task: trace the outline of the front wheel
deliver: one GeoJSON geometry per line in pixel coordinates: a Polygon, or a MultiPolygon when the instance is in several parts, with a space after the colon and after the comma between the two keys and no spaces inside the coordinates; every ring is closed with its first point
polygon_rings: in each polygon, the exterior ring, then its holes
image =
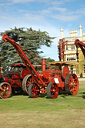
{"type": "Polygon", "coordinates": [[[53,98],[54,99],[58,97],[59,90],[57,84],[53,82],[50,82],[47,87],[47,97],[49,98],[53,98]]]}
{"type": "Polygon", "coordinates": [[[10,84],[6,82],[2,82],[1,84],[0,82],[0,98],[4,98],[3,99],[10,97],[11,93],[11,85],[10,84]]]}
{"type": "Polygon", "coordinates": [[[28,88],[28,93],[29,97],[33,98],[37,98],[39,95],[40,91],[39,86],[35,83],[34,82],[30,84],[28,88]]]}

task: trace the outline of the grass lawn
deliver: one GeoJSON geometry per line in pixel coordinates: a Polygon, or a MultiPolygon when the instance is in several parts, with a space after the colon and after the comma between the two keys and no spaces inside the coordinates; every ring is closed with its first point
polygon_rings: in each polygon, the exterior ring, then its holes
{"type": "Polygon", "coordinates": [[[10,97],[12,98],[4,99],[0,99],[0,128],[85,128],[85,81],[80,81],[80,86],[78,94],[74,96],[68,95],[59,95],[57,99],[49,99],[45,97],[41,97],[34,99],[35,98],[30,98],[27,96],[19,95],[10,97]]]}

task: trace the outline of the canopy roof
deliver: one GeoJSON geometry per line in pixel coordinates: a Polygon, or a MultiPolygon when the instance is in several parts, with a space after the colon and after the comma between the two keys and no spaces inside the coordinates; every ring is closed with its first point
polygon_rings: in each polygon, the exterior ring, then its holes
{"type": "Polygon", "coordinates": [[[68,66],[78,65],[78,63],[72,62],[61,61],[57,61],[55,62],[51,62],[50,65],[54,65],[58,66],[63,65],[70,65],[68,66]]]}

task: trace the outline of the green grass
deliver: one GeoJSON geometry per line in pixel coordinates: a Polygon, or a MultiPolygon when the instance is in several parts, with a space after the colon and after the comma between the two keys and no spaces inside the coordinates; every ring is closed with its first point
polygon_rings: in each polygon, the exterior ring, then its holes
{"type": "Polygon", "coordinates": [[[49,99],[45,97],[41,97],[34,99],[35,98],[30,98],[27,96],[20,95],[14,96],[10,97],[12,98],[4,99],[0,99],[0,128],[81,128],[85,128],[85,85],[85,81],[81,81],[80,84],[80,86],[78,94],[74,96],[68,95],[59,95],[57,99],[49,99]]]}

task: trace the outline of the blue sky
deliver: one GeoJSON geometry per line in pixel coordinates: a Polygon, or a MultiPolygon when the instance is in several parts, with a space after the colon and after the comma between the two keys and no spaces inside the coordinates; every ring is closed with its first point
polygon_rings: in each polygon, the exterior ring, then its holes
{"type": "Polygon", "coordinates": [[[53,41],[53,43],[50,48],[45,47],[41,47],[44,52],[44,54],[41,54],[45,57],[50,57],[53,59],[58,60],[58,51],[57,47],[58,41],[61,37],[60,32],[60,28],[63,28],[64,32],[64,37],[68,37],[69,35],[69,31],[71,30],[75,30],[79,31],[79,24],[83,25],[82,26],[82,31],[85,32],[85,0],[0,0],[0,32],[4,32],[6,30],[10,30],[10,29],[15,27],[16,26],[17,28],[22,27],[30,28],[31,27],[35,30],[47,31],[50,37],[51,36],[56,37],[53,41]]]}

